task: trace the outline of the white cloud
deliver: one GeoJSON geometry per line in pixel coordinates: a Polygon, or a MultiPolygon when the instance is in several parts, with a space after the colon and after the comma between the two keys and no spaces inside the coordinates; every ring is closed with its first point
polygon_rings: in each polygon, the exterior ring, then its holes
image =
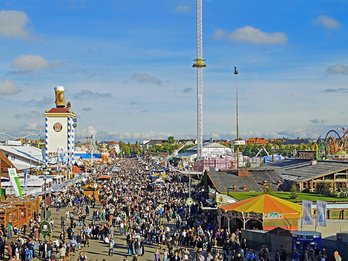
{"type": "Polygon", "coordinates": [[[149,84],[154,84],[160,86],[162,85],[162,81],[154,76],[148,73],[142,72],[136,72],[132,74],[131,79],[134,80],[140,84],[144,84],[142,83],[149,84]]]}
{"type": "Polygon", "coordinates": [[[102,98],[101,99],[107,98],[111,98],[112,96],[112,94],[110,93],[105,93],[95,92],[88,90],[85,89],[78,92],[79,93],[74,94],[74,98],[78,100],[96,99],[102,98]]]}
{"type": "MultiPolygon", "coordinates": [[[[146,132],[123,132],[103,131],[99,131],[97,135],[97,139],[100,140],[140,140],[161,139],[166,139],[170,136],[174,136],[173,135],[172,133],[162,132],[156,132],[152,131],[146,132]]],[[[79,134],[78,135],[79,139],[86,137],[79,134]]],[[[86,134],[85,128],[82,134],[86,134]]],[[[177,135],[176,138],[178,138],[177,135]]]]}
{"type": "Polygon", "coordinates": [[[283,44],[287,43],[287,35],[282,32],[278,32],[270,33],[264,32],[257,28],[250,26],[243,26],[245,27],[238,28],[232,32],[228,32],[221,29],[215,30],[213,37],[218,40],[221,39],[230,41],[243,42],[255,44],[264,44],[266,45],[283,44]]]}
{"type": "Polygon", "coordinates": [[[27,28],[26,28],[29,21],[28,17],[27,16],[24,12],[12,10],[1,10],[0,13],[0,37],[17,37],[24,38],[30,36],[30,33],[27,28]]]}
{"type": "Polygon", "coordinates": [[[314,23],[317,25],[324,27],[328,29],[336,29],[341,27],[341,25],[338,21],[333,18],[329,16],[322,15],[314,19],[314,23]]]}
{"type": "Polygon", "coordinates": [[[98,132],[93,126],[89,126],[86,128],[77,128],[76,131],[77,139],[85,139],[87,137],[91,137],[93,135],[95,138],[98,132]]]}
{"type": "Polygon", "coordinates": [[[187,5],[180,5],[182,6],[177,6],[176,8],[176,12],[181,13],[190,13],[191,11],[191,6],[187,5]]]}
{"type": "Polygon", "coordinates": [[[34,71],[39,70],[51,68],[56,66],[59,64],[56,62],[51,62],[40,56],[36,55],[32,55],[28,54],[30,55],[24,55],[17,57],[15,61],[12,64],[13,67],[20,70],[30,71],[34,71]]]}
{"type": "Polygon", "coordinates": [[[40,99],[35,99],[29,100],[26,104],[30,106],[41,107],[45,107],[53,104],[54,103],[54,99],[49,97],[43,97],[40,99]]]}
{"type": "Polygon", "coordinates": [[[336,65],[332,65],[328,67],[326,71],[327,71],[328,74],[337,74],[348,75],[348,67],[347,65],[339,64],[334,64],[336,65]]]}
{"type": "Polygon", "coordinates": [[[92,111],[92,107],[83,107],[82,110],[83,111],[87,112],[92,111]]]}
{"type": "Polygon", "coordinates": [[[314,124],[323,124],[327,122],[327,120],[326,119],[322,119],[314,118],[315,119],[311,119],[310,122],[314,124]]]}
{"type": "Polygon", "coordinates": [[[189,87],[182,90],[184,91],[182,92],[186,93],[190,93],[194,91],[194,89],[189,87]]]}
{"type": "Polygon", "coordinates": [[[0,82],[0,96],[7,96],[14,95],[20,92],[21,91],[13,81],[9,80],[3,80],[1,81],[0,82]]]}
{"type": "Polygon", "coordinates": [[[14,116],[16,119],[25,119],[40,118],[41,116],[41,118],[45,115],[41,112],[32,110],[27,112],[16,113],[14,116]]]}

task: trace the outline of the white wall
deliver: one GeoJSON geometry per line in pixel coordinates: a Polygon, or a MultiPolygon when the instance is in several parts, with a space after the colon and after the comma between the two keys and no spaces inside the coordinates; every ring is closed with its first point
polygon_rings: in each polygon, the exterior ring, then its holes
{"type": "Polygon", "coordinates": [[[217,157],[221,155],[225,156],[223,155],[231,154],[231,149],[227,148],[203,148],[202,151],[202,156],[205,157],[217,157]]]}
{"type": "Polygon", "coordinates": [[[67,150],[68,140],[67,136],[68,130],[67,117],[49,117],[48,120],[48,153],[57,153],[57,148],[63,148],[66,152],[67,150]],[[53,128],[54,123],[59,123],[62,125],[62,129],[60,132],[56,132],[53,128]]]}

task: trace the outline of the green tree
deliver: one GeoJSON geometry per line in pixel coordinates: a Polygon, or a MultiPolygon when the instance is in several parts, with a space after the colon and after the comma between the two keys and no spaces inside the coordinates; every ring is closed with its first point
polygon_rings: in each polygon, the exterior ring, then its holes
{"type": "Polygon", "coordinates": [[[133,152],[137,155],[140,155],[141,153],[141,149],[138,141],[137,140],[134,146],[133,152]]]}
{"type": "Polygon", "coordinates": [[[290,191],[290,195],[289,198],[291,199],[295,199],[297,198],[297,194],[298,190],[296,184],[293,184],[291,187],[290,191]]]}
{"type": "Polygon", "coordinates": [[[175,142],[175,140],[173,136],[169,136],[168,139],[167,139],[169,144],[174,144],[175,142]]]}
{"type": "Polygon", "coordinates": [[[316,185],[316,192],[319,194],[327,196],[331,196],[332,195],[331,188],[329,184],[324,182],[318,182],[316,185]]]}
{"type": "Polygon", "coordinates": [[[130,143],[126,144],[122,142],[122,144],[120,141],[120,148],[122,152],[122,155],[125,156],[129,156],[131,153],[131,148],[130,143]]]}

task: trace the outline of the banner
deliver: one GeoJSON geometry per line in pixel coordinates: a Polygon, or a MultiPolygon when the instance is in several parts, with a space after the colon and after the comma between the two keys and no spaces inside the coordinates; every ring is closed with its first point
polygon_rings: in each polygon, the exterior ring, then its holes
{"type": "Polygon", "coordinates": [[[23,171],[24,177],[24,186],[26,190],[27,187],[27,183],[28,169],[24,169],[23,171]]]}
{"type": "Polygon", "coordinates": [[[6,198],[6,190],[2,188],[0,190],[0,200],[5,200],[6,198]]]}
{"type": "Polygon", "coordinates": [[[312,201],[306,200],[302,200],[302,224],[309,225],[313,224],[312,209],[312,201]]]}
{"type": "Polygon", "coordinates": [[[327,203],[328,202],[324,201],[317,200],[316,215],[316,225],[318,226],[322,226],[326,227],[327,211],[327,203]]]}
{"type": "Polygon", "coordinates": [[[8,171],[11,183],[14,189],[15,195],[19,197],[23,196],[22,195],[22,191],[19,180],[17,173],[15,168],[8,168],[8,171]]]}

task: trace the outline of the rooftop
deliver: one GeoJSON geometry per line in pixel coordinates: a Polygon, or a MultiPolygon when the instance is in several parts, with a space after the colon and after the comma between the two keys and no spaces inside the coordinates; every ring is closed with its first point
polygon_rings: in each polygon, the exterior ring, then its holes
{"type": "Polygon", "coordinates": [[[297,181],[307,181],[319,177],[347,170],[348,168],[348,161],[316,161],[296,159],[288,159],[280,161],[271,163],[257,168],[259,170],[276,170],[280,172],[283,179],[297,181]]]}
{"type": "MultiPolygon", "coordinates": [[[[208,142],[203,144],[203,148],[221,148],[225,149],[229,148],[221,144],[214,142],[208,142]]],[[[198,146],[196,146],[198,145],[194,146],[188,149],[187,151],[197,151],[198,146]]]]}
{"type": "Polygon", "coordinates": [[[265,170],[261,171],[257,170],[249,170],[249,176],[238,176],[237,173],[219,172],[211,168],[208,173],[208,178],[210,179],[217,191],[222,192],[228,192],[229,188],[235,185],[236,187],[236,191],[244,191],[244,185],[248,191],[263,191],[264,187],[263,186],[265,180],[274,192],[278,190],[278,181],[282,179],[277,171],[271,170],[265,170]]]}
{"type": "MultiPolygon", "coordinates": [[[[33,163],[39,164],[44,161],[43,160],[42,150],[38,148],[31,146],[8,146],[0,145],[0,150],[2,150],[6,155],[11,154],[15,156],[15,157],[19,157],[28,160],[26,161],[30,161],[33,163]]],[[[18,162],[17,162],[10,157],[9,156],[9,160],[19,169],[23,169],[21,167],[17,166],[18,162]]]]}
{"type": "Polygon", "coordinates": [[[64,108],[53,108],[48,111],[48,113],[70,113],[72,112],[68,111],[66,107],[62,107],[64,108]]]}

